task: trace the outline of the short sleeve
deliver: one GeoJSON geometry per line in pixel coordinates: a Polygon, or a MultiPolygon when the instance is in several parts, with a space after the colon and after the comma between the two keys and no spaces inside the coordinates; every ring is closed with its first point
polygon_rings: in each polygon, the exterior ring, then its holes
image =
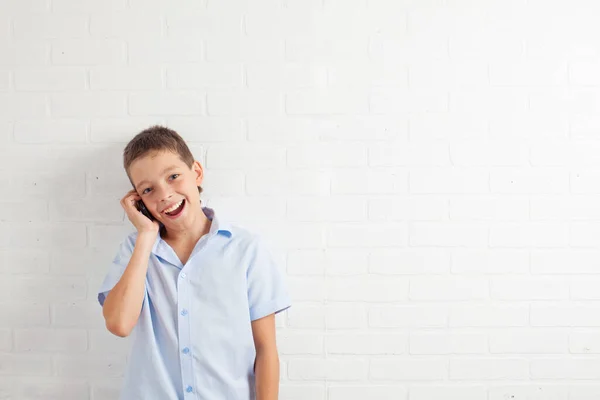
{"type": "Polygon", "coordinates": [[[256,238],[254,243],[250,247],[252,253],[250,259],[247,274],[249,308],[251,321],[259,319],[271,314],[280,312],[290,307],[291,303],[282,272],[274,261],[272,256],[264,242],[260,238],[256,238]]]}
{"type": "Polygon", "coordinates": [[[98,300],[101,306],[103,306],[108,292],[117,284],[124,272],[131,258],[133,251],[135,242],[134,235],[130,235],[121,243],[118,251],[103,282],[98,291],[98,300]]]}

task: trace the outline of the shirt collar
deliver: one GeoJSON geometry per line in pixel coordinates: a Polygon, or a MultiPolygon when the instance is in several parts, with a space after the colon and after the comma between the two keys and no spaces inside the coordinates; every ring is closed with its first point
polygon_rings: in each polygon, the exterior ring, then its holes
{"type": "MultiPolygon", "coordinates": [[[[232,236],[232,232],[231,225],[228,221],[222,220],[215,215],[214,209],[207,207],[202,207],[202,210],[208,219],[211,220],[211,226],[209,230],[209,237],[219,233],[229,238],[232,236]]],[[[160,233],[156,239],[152,251],[153,253],[157,254],[158,248],[162,240],[160,233]]]]}

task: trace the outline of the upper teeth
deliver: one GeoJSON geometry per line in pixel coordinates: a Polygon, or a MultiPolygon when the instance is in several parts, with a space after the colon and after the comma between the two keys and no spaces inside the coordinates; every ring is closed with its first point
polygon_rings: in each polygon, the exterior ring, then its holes
{"type": "Polygon", "coordinates": [[[171,212],[178,208],[182,203],[183,201],[182,199],[180,202],[167,209],[164,210],[164,212],[171,212]]]}

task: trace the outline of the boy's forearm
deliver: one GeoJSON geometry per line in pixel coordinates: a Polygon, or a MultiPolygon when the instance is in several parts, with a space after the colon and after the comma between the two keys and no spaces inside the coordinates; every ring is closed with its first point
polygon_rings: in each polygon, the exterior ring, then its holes
{"type": "Polygon", "coordinates": [[[265,349],[257,351],[255,366],[255,375],[257,400],[277,400],[279,392],[280,366],[278,354],[276,349],[265,349]]]}
{"type": "Polygon", "coordinates": [[[112,333],[120,337],[128,336],[137,322],[143,301],[144,295],[145,281],[150,253],[155,240],[151,235],[139,235],[136,240],[136,243],[130,260],[122,276],[119,281],[109,293],[105,300],[103,308],[103,315],[105,319],[107,328],[112,333]]]}

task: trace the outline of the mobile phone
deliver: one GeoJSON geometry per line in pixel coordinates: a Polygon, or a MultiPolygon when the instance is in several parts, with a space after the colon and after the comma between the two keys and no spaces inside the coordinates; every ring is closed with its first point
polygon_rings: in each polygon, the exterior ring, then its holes
{"type": "MultiPolygon", "coordinates": [[[[142,200],[138,200],[136,204],[136,208],[145,216],[151,220],[153,221],[156,220],[153,215],[149,212],[142,200]]],[[[164,226],[159,220],[159,225],[162,230],[164,226]]]]}

